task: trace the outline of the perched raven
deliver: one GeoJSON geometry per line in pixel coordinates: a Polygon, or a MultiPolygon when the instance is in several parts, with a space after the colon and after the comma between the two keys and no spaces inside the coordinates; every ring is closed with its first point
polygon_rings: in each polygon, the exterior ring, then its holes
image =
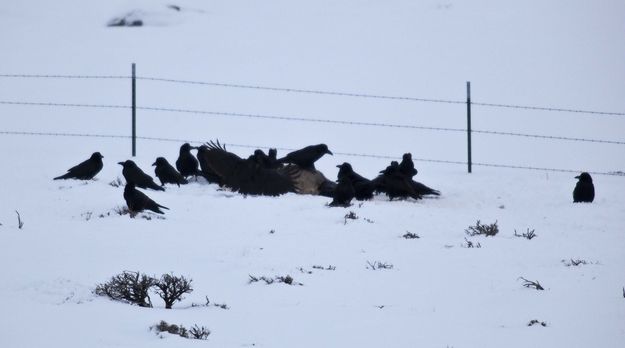
{"type": "Polygon", "coordinates": [[[340,179],[345,177],[349,179],[354,187],[355,193],[355,198],[358,200],[365,200],[373,198],[373,193],[375,188],[371,180],[365,178],[353,171],[351,164],[345,162],[342,164],[336,166],[339,168],[338,177],[339,181],[340,179]]]}
{"type": "Polygon", "coordinates": [[[348,177],[344,176],[344,177],[339,178],[338,183],[334,191],[333,196],[333,201],[328,206],[335,207],[346,207],[350,206],[351,201],[355,195],[355,191],[351,181],[348,177]]]}
{"type": "Polygon", "coordinates": [[[580,175],[575,177],[578,181],[574,189],[573,193],[574,203],[581,202],[589,202],[587,203],[593,202],[595,194],[594,186],[590,174],[586,172],[582,172],[580,175]]]}
{"type": "Polygon", "coordinates": [[[188,182],[174,167],[170,165],[166,159],[162,157],[158,157],[152,166],[155,166],[155,174],[159,179],[163,187],[167,183],[176,184],[180,187],[180,184],[187,184],[188,182]]]}
{"type": "Polygon", "coordinates": [[[320,144],[316,145],[311,145],[306,147],[302,149],[291,152],[284,157],[276,161],[279,163],[291,163],[296,165],[302,169],[307,170],[315,170],[314,163],[321,158],[324,154],[328,154],[333,155],[332,153],[325,144],[320,144]]]}
{"type": "Polygon", "coordinates": [[[418,173],[414,166],[411,153],[405,153],[402,158],[402,160],[400,164],[399,165],[399,169],[402,174],[411,179],[418,173]]]}
{"type": "Polygon", "coordinates": [[[218,178],[221,185],[226,186],[242,194],[263,195],[275,196],[290,192],[297,192],[296,181],[299,170],[297,167],[286,167],[275,170],[266,168],[256,162],[254,158],[243,159],[233,153],[229,152],[218,141],[208,143],[202,146],[198,153],[198,158],[203,171],[212,173],[218,178]]]}
{"type": "Polygon", "coordinates": [[[154,212],[160,214],[165,214],[158,208],[169,209],[167,207],[160,205],[148,197],[148,196],[136,189],[134,183],[127,183],[124,189],[124,193],[123,195],[132,217],[133,216],[146,209],[154,212]]]}
{"type": "Polygon", "coordinates": [[[54,180],[65,179],[70,179],[89,180],[93,178],[96,174],[100,172],[103,167],[102,156],[99,152],[94,152],[90,158],[67,170],[67,173],[61,176],[55,177],[54,180]]]}
{"type": "Polygon", "coordinates": [[[128,160],[124,162],[118,162],[118,164],[122,165],[123,169],[122,173],[127,183],[134,183],[138,187],[145,189],[147,188],[164,191],[163,187],[157,185],[154,181],[152,177],[145,173],[137,166],[135,162],[131,160],[128,160]]]}
{"type": "Polygon", "coordinates": [[[194,176],[203,176],[198,166],[199,165],[198,161],[192,153],[191,154],[191,149],[193,149],[189,143],[184,143],[180,148],[179,152],[179,156],[175,163],[177,169],[183,177],[194,176]]]}

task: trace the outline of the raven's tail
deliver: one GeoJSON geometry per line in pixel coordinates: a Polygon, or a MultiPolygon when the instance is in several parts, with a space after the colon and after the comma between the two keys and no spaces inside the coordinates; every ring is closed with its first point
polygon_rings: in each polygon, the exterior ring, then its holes
{"type": "Polygon", "coordinates": [[[65,174],[64,175],[53,178],[53,180],[66,179],[72,178],[71,173],[67,173],[65,174]]]}

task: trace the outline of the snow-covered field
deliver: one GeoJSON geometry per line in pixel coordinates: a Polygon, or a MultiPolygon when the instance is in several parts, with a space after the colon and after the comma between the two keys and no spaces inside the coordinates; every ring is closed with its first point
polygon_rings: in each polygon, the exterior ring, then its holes
{"type": "MultiPolygon", "coordinates": [[[[222,347],[620,347],[625,343],[625,177],[593,175],[597,194],[593,204],[572,204],[573,173],[475,167],[470,175],[464,166],[417,161],[417,180],[442,191],[441,198],[390,202],[382,197],[347,208],[327,208],[328,198],[290,194],[278,198],[244,197],[201,182],[146,194],[169,208],[163,219],[145,213],[151,220],[117,215],[113,210],[124,205],[122,189],[108,184],[122,175],[118,162],[130,158],[130,140],[121,138],[35,136],[0,134],[0,265],[0,297],[5,299],[0,315],[0,347],[172,347],[198,345],[222,347]],[[153,293],[154,308],[141,308],[94,296],[94,287],[126,269],[159,276],[171,272],[193,278],[194,291],[168,311],[153,293]],[[50,180],[95,151],[103,153],[105,166],[93,182],[50,180]],[[197,324],[212,330],[207,342],[154,333],[148,328],[162,320],[190,327],[197,324]],[[496,237],[468,237],[463,230],[479,221],[500,225],[496,237]],[[248,283],[250,276],[289,276],[303,285],[248,283]],[[525,288],[519,277],[540,281],[545,291],[525,288]],[[530,228],[539,236],[530,240],[513,236],[530,228]],[[191,307],[207,299],[229,307],[191,307]],[[394,265],[391,269],[367,269],[375,261],[394,265]],[[408,232],[419,234],[418,240],[401,238],[408,232]],[[343,218],[352,210],[359,218],[353,221],[343,218]],[[482,247],[467,249],[465,238],[482,247]],[[567,266],[571,260],[585,260],[586,264],[567,266]],[[527,326],[533,318],[547,325],[527,326]],[[18,229],[16,209],[25,224],[18,229]]],[[[0,3],[0,74],[128,75],[135,61],[139,76],[463,101],[466,81],[471,81],[473,101],[625,112],[625,65],[625,4],[621,1],[527,1],[516,3],[481,1],[112,1],[27,0],[0,3]],[[144,21],[143,27],[108,28],[107,21],[132,12],[144,21]]],[[[325,142],[335,153],[355,153],[396,157],[410,151],[415,158],[465,161],[465,133],[358,126],[138,110],[139,136],[206,141],[219,138],[223,143],[289,149],[325,142]]],[[[138,106],[452,128],[465,127],[465,105],[369,99],[179,84],[138,80],[138,106]]],[[[474,134],[474,158],[477,162],[604,172],[625,171],[623,145],[549,140],[474,134]]],[[[474,129],[624,141],[625,117],[474,107],[474,129]]],[[[27,132],[129,135],[130,110],[2,105],[0,132],[27,132]]],[[[0,77],[0,101],[129,105],[131,88],[128,79],[37,79],[0,77]]],[[[391,159],[338,155],[322,157],[317,167],[334,180],[337,164],[347,161],[362,175],[373,178],[391,159]]],[[[157,155],[175,161],[180,143],[139,140],[136,161],[150,175],[157,155]]],[[[245,157],[255,148],[231,146],[230,150],[245,157]]]]}

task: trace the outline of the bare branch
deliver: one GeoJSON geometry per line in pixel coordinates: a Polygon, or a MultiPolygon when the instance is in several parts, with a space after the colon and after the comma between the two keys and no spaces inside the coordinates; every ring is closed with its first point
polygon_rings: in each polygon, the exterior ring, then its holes
{"type": "Polygon", "coordinates": [[[520,279],[524,281],[524,282],[523,286],[529,288],[533,288],[537,290],[544,290],[544,289],[538,281],[532,281],[528,280],[523,277],[519,277],[518,279],[520,279]]]}
{"type": "Polygon", "coordinates": [[[15,213],[16,211],[18,222],[18,227],[20,230],[24,226],[24,222],[21,219],[21,217],[18,211],[16,209],[15,213]]]}

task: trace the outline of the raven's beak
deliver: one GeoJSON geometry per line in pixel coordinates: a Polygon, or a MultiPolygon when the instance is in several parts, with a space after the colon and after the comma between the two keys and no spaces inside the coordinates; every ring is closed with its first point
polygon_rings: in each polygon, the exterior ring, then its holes
{"type": "Polygon", "coordinates": [[[580,177],[581,176],[577,176],[573,178],[579,179],[580,177]]]}
{"type": "Polygon", "coordinates": [[[193,146],[189,148],[192,149],[198,150],[200,148],[198,147],[193,146]]]}
{"type": "Polygon", "coordinates": [[[341,165],[338,165],[335,167],[340,168],[341,168],[341,165]]]}
{"type": "Polygon", "coordinates": [[[124,162],[118,162],[118,164],[123,166],[124,164],[124,162]]]}
{"type": "Polygon", "coordinates": [[[329,150],[328,149],[326,153],[332,155],[334,154],[329,150]]]}
{"type": "Polygon", "coordinates": [[[152,166],[156,166],[156,162],[152,164],[152,166]]]}

